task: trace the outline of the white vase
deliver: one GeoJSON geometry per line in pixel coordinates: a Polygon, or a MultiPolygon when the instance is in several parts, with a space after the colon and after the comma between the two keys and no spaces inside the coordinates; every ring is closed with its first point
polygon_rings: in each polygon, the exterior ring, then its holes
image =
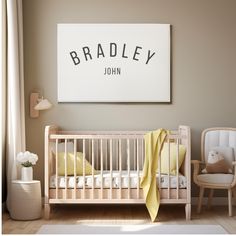
{"type": "Polygon", "coordinates": [[[33,168],[31,167],[22,167],[21,170],[21,180],[24,181],[32,181],[33,179],[33,168]]]}

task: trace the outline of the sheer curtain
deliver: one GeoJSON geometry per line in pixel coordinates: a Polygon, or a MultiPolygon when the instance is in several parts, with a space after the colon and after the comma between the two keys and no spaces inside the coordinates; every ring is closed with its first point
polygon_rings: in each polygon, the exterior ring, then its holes
{"type": "Polygon", "coordinates": [[[10,211],[11,209],[10,203],[11,193],[10,188],[12,180],[19,178],[19,171],[17,167],[15,158],[17,153],[25,150],[25,119],[24,96],[24,84],[23,61],[23,28],[22,5],[22,0],[1,0],[1,12],[2,10],[1,18],[1,63],[1,97],[0,95],[1,103],[1,132],[2,130],[1,154],[5,160],[6,165],[7,195],[7,206],[10,211]]]}

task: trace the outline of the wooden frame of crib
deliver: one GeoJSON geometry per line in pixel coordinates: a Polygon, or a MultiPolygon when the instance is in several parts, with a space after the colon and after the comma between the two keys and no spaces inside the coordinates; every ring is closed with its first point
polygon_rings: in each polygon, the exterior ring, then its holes
{"type": "MultiPolygon", "coordinates": [[[[123,170],[122,161],[126,163],[128,178],[130,178],[131,164],[131,152],[134,156],[133,170],[137,171],[137,177],[139,181],[139,172],[141,171],[144,160],[144,135],[148,131],[69,131],[61,131],[58,126],[46,126],[45,131],[45,203],[44,207],[45,213],[45,218],[49,220],[50,214],[50,204],[68,204],[72,203],[81,204],[146,204],[139,183],[136,188],[130,188],[130,179],[127,188],[122,188],[121,185],[117,188],[113,188],[112,184],[113,168],[113,162],[117,163],[116,168],[120,175],[123,170]],[[94,171],[92,171],[92,178],[93,182],[91,188],[86,188],[84,184],[82,188],[77,188],[75,183],[74,188],[68,188],[67,183],[65,188],[59,188],[57,183],[58,179],[58,170],[54,167],[58,167],[58,145],[62,140],[65,144],[65,148],[64,152],[67,153],[67,141],[73,141],[74,145],[74,157],[79,148],[83,153],[83,177],[85,181],[85,159],[89,160],[94,168],[97,162],[101,164],[99,168],[102,178],[105,165],[111,176],[110,188],[105,188],[102,181],[100,188],[94,188],[94,171]],[[56,174],[56,187],[51,189],[49,183],[50,177],[53,173],[56,174]],[[50,146],[54,143],[56,148],[55,156],[54,158],[50,146]],[[115,154],[113,148],[116,142],[116,147],[115,154]],[[97,141],[97,148],[94,147],[97,141]],[[124,161],[124,155],[126,158],[124,161]],[[88,145],[89,151],[87,149],[88,145]]],[[[164,189],[160,188],[160,204],[184,204],[186,217],[187,221],[191,219],[191,143],[190,128],[187,126],[179,126],[178,131],[172,131],[166,138],[170,151],[170,143],[175,141],[177,148],[177,157],[176,164],[178,170],[179,156],[179,144],[186,146],[186,153],[184,161],[181,167],[181,171],[187,180],[187,185],[185,189],[179,188],[179,173],[177,173],[177,183],[176,188],[170,188],[170,152],[168,152],[169,160],[168,187],[164,189]]],[[[65,180],[67,177],[67,159],[65,157],[65,180]]],[[[74,158],[74,176],[76,179],[76,161],[74,158]]],[[[159,158],[158,166],[161,166],[161,159],[159,158]]],[[[160,177],[159,179],[159,187],[160,185],[160,177]]],[[[159,169],[159,175],[161,174],[159,169]]]]}

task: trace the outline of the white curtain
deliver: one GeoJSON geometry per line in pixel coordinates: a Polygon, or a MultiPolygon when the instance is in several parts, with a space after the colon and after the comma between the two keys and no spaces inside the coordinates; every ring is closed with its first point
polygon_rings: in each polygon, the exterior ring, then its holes
{"type": "Polygon", "coordinates": [[[5,157],[6,165],[7,195],[7,206],[9,210],[11,210],[10,206],[11,192],[11,181],[20,177],[18,168],[16,164],[16,154],[21,151],[25,151],[25,119],[24,96],[24,83],[23,60],[23,27],[22,4],[22,0],[1,0],[2,19],[1,20],[1,32],[2,36],[1,49],[2,71],[1,76],[1,111],[2,150],[3,158],[5,157]]]}

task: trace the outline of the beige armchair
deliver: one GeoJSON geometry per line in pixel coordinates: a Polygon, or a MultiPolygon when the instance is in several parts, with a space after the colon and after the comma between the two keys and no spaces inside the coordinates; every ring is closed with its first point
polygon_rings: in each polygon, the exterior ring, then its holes
{"type": "Polygon", "coordinates": [[[193,179],[195,183],[200,187],[200,191],[198,203],[197,212],[200,213],[205,189],[209,189],[208,204],[208,208],[210,208],[214,191],[214,189],[224,189],[228,190],[228,198],[229,216],[232,216],[232,193],[236,198],[236,128],[212,128],[203,130],[201,140],[201,161],[197,160],[191,160],[194,167],[193,179]],[[219,152],[223,155],[225,159],[228,163],[233,172],[226,174],[220,173],[208,174],[204,174],[201,172],[204,167],[205,169],[205,163],[207,162],[208,154],[210,150],[215,150],[219,152]]]}

